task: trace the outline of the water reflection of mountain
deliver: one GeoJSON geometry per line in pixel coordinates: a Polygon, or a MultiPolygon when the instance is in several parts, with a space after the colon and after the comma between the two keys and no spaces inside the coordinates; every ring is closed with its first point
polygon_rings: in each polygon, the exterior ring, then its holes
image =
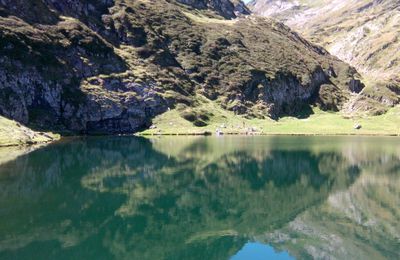
{"type": "Polygon", "coordinates": [[[400,259],[400,223],[399,219],[400,213],[400,176],[398,171],[397,175],[389,174],[375,174],[365,173],[347,190],[331,194],[326,202],[316,207],[308,209],[282,228],[253,239],[267,243],[271,243],[277,248],[288,250],[298,258],[331,259],[400,259]]]}
{"type": "MultiPolygon", "coordinates": [[[[335,142],[328,146],[324,142],[316,143],[304,141],[294,145],[286,139],[245,139],[241,138],[211,139],[198,138],[149,140],[138,138],[94,138],[56,144],[21,157],[0,167],[0,202],[2,206],[0,213],[0,257],[16,256],[22,258],[34,256],[39,258],[54,257],[126,258],[143,259],[177,258],[186,259],[225,259],[238,251],[248,239],[262,240],[300,256],[310,254],[291,244],[292,240],[280,243],[273,239],[275,232],[294,234],[290,226],[305,218],[303,222],[319,223],[313,220],[320,214],[327,215],[319,209],[337,196],[354,188],[368,169],[374,177],[374,167],[390,163],[392,171],[384,174],[394,175],[400,165],[396,150],[385,153],[377,151],[364,153],[368,158],[361,158],[362,149],[356,158],[346,142],[339,145],[335,142]]],[[[339,203],[339,208],[351,208],[350,204],[339,203]]],[[[366,195],[364,208],[368,208],[369,197],[366,195]]],[[[346,216],[344,209],[336,215],[346,216]]],[[[336,236],[350,236],[342,232],[336,236]]],[[[375,199],[382,200],[378,194],[375,199]]],[[[398,217],[396,212],[391,218],[398,217]]]]}

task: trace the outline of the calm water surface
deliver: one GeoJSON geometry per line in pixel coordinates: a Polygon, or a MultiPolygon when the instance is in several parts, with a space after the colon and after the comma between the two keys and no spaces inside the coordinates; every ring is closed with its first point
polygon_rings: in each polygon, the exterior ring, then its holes
{"type": "Polygon", "coordinates": [[[345,137],[165,137],[150,139],[131,137],[103,137],[97,138],[65,140],[0,164],[0,259],[241,259],[400,259],[400,138],[345,137]]]}

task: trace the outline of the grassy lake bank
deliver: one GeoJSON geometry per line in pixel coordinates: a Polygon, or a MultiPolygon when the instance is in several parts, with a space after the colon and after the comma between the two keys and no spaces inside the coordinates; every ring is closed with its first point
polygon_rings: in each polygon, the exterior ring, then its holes
{"type": "Polygon", "coordinates": [[[266,135],[367,135],[390,136],[400,136],[400,105],[391,109],[385,114],[377,116],[373,116],[352,118],[347,118],[340,113],[326,112],[314,108],[313,113],[306,118],[285,117],[276,121],[269,119],[249,119],[236,115],[232,112],[220,109],[216,106],[214,107],[204,107],[204,110],[213,111],[213,117],[206,123],[209,125],[202,127],[196,127],[193,123],[186,120],[180,116],[180,112],[176,110],[171,110],[157,117],[153,121],[153,129],[148,129],[139,133],[139,135],[186,135],[215,134],[218,129],[224,134],[243,134],[266,135]],[[362,129],[355,129],[355,125],[360,125],[362,129]]]}
{"type": "MultiPolygon", "coordinates": [[[[202,127],[197,127],[191,122],[182,118],[181,111],[174,109],[156,117],[153,121],[153,127],[136,134],[141,136],[164,135],[215,135],[217,131],[225,135],[330,135],[391,136],[400,136],[400,106],[393,108],[383,115],[370,117],[346,118],[341,113],[325,112],[314,108],[313,113],[307,117],[301,119],[293,117],[285,117],[275,121],[271,119],[248,119],[244,117],[236,115],[232,112],[223,109],[211,103],[203,106],[201,109],[208,111],[212,111],[213,116],[207,121],[207,125],[202,127]],[[360,125],[362,129],[355,129],[354,125],[360,125]]],[[[49,143],[61,139],[60,135],[52,133],[38,132],[32,130],[14,121],[0,117],[0,147],[8,147],[33,145],[49,143]]]]}

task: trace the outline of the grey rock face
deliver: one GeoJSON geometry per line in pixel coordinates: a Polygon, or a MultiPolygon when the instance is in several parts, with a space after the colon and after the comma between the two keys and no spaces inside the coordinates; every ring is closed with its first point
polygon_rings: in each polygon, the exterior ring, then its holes
{"type": "Polygon", "coordinates": [[[231,109],[240,114],[244,113],[247,109],[241,104],[254,103],[257,108],[264,107],[265,109],[265,114],[269,115],[273,118],[277,118],[283,114],[295,114],[301,111],[304,107],[306,105],[313,101],[318,94],[319,87],[323,84],[327,83],[329,80],[324,72],[320,67],[312,75],[312,77],[309,81],[309,83],[302,83],[296,76],[288,74],[277,74],[275,79],[267,79],[263,73],[255,71],[251,80],[247,84],[243,93],[232,98],[239,104],[231,109]]]}
{"type": "Polygon", "coordinates": [[[249,9],[243,1],[237,0],[233,2],[235,6],[235,12],[236,16],[245,15],[250,15],[251,13],[250,9],[249,9]]]}
{"type": "Polygon", "coordinates": [[[250,13],[243,2],[241,1],[235,1],[237,2],[236,6],[233,2],[234,1],[227,0],[177,0],[178,2],[195,7],[193,8],[204,9],[209,8],[215,11],[222,16],[229,19],[234,18],[239,15],[242,14],[248,14],[250,13]]]}
{"type": "MultiPolygon", "coordinates": [[[[75,93],[71,93],[61,84],[47,81],[39,72],[32,68],[27,71],[26,67],[21,73],[10,75],[8,71],[0,70],[0,92],[10,95],[1,99],[5,101],[0,103],[0,113],[8,117],[24,123],[34,124],[40,128],[47,128],[51,126],[57,128],[70,130],[83,133],[132,133],[149,125],[154,116],[167,110],[167,103],[159,94],[152,89],[156,86],[145,83],[141,84],[118,82],[119,86],[129,89],[123,97],[118,95],[112,90],[107,93],[92,92],[82,89],[77,86],[70,86],[75,93]]],[[[110,81],[105,81],[102,90],[110,88],[110,81]]]]}
{"type": "Polygon", "coordinates": [[[66,130],[81,133],[133,133],[150,124],[151,118],[167,109],[166,101],[161,97],[162,89],[153,90],[158,86],[152,82],[133,83],[135,78],[123,79],[117,75],[127,70],[126,64],[113,51],[110,45],[93,32],[74,21],[62,22],[56,26],[34,27],[19,20],[2,20],[2,25],[9,24],[0,35],[2,41],[0,48],[0,114],[40,129],[66,130]],[[116,76],[109,76],[104,80],[100,78],[101,74],[109,75],[115,72],[116,76]],[[10,30],[14,26],[18,26],[19,31],[10,30]],[[86,82],[88,78],[94,78],[90,82],[86,82]]]}

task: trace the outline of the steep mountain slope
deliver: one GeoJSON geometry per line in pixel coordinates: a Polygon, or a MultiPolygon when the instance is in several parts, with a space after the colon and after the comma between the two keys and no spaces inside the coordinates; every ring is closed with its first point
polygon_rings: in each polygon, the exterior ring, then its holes
{"type": "Polygon", "coordinates": [[[253,0],[250,4],[251,9],[257,14],[265,16],[271,16],[282,21],[299,32],[308,39],[323,46],[334,55],[356,67],[370,83],[359,98],[371,97],[383,104],[391,106],[400,102],[400,82],[399,78],[400,70],[400,43],[399,39],[400,33],[400,1],[396,0],[338,0],[330,1],[326,0],[318,1],[302,0],[298,1],[288,0],[253,0]]]}
{"type": "Polygon", "coordinates": [[[224,108],[249,117],[277,117],[288,114],[296,114],[306,105],[316,102],[324,109],[340,110],[349,99],[352,92],[359,92],[363,87],[355,70],[320,48],[309,43],[285,26],[269,19],[241,16],[249,12],[240,1],[216,0],[201,1],[171,0],[152,1],[92,0],[33,0],[28,2],[21,0],[2,0],[0,4],[0,114],[38,128],[66,130],[83,133],[130,133],[149,126],[153,117],[175,107],[182,109],[182,116],[198,125],[204,125],[212,114],[203,114],[195,110],[199,103],[199,96],[204,97],[224,108]]]}

